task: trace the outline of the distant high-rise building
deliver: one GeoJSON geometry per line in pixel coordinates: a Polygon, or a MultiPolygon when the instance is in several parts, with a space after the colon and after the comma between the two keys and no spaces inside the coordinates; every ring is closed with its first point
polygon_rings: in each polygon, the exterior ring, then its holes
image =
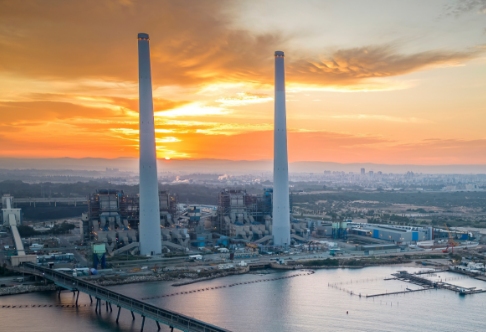
{"type": "Polygon", "coordinates": [[[274,178],[272,220],[273,218],[272,231],[274,245],[281,246],[290,245],[290,216],[289,195],[288,172],[288,161],[287,142],[286,119],[285,82],[284,59],[284,52],[280,51],[275,51],[275,87],[274,110],[274,178]]]}
{"type": "Polygon", "coordinates": [[[365,168],[361,168],[361,175],[365,175],[365,168]]]}
{"type": "Polygon", "coordinates": [[[159,198],[158,189],[156,154],[154,120],[151,75],[149,39],[149,35],[145,33],[138,33],[138,40],[139,70],[139,146],[140,158],[139,162],[140,182],[139,190],[140,194],[140,200],[139,207],[140,209],[139,228],[140,253],[143,255],[154,254],[160,254],[162,250],[160,220],[159,198]]]}

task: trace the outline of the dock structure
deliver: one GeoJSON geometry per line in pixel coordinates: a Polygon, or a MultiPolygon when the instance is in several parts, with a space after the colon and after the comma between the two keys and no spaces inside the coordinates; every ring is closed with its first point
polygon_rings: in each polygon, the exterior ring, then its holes
{"type": "Polygon", "coordinates": [[[107,311],[112,308],[112,304],[118,306],[117,323],[120,315],[121,308],[131,311],[133,321],[135,318],[134,313],[139,314],[142,318],[141,332],[144,329],[145,317],[154,320],[160,331],[160,323],[179,330],[187,332],[228,332],[230,331],[194,318],[190,317],[140,301],[113,291],[106,288],[67,274],[47,268],[41,267],[31,263],[24,263],[23,266],[27,272],[44,278],[54,282],[57,286],[77,293],[76,302],[76,307],[80,291],[89,295],[91,300],[94,296],[96,303],[95,311],[101,313],[102,301],[104,301],[106,306],[107,311]]]}
{"type": "MultiPolygon", "coordinates": [[[[418,276],[420,274],[427,274],[427,272],[411,274],[406,271],[399,271],[393,275],[396,280],[399,280],[408,282],[424,287],[424,290],[432,288],[442,289],[446,289],[457,292],[462,295],[466,295],[473,294],[482,293],[486,292],[486,290],[480,289],[475,288],[477,287],[467,288],[463,287],[440,281],[435,281],[431,280],[418,276]]],[[[432,271],[428,273],[433,273],[438,271],[432,271]]],[[[399,293],[404,293],[403,291],[399,293]]],[[[387,294],[392,294],[391,292],[387,294]]]]}
{"type": "Polygon", "coordinates": [[[405,291],[390,292],[374,294],[370,295],[366,295],[366,298],[378,297],[380,296],[393,295],[409,293],[423,291],[431,289],[433,287],[427,287],[425,288],[413,290],[412,289],[408,289],[405,291]]]}
{"type": "Polygon", "coordinates": [[[447,289],[453,291],[454,291],[462,295],[467,295],[471,294],[484,293],[486,292],[486,290],[480,289],[475,288],[477,287],[473,287],[467,288],[458,286],[443,282],[438,282],[437,284],[437,288],[447,289]]]}

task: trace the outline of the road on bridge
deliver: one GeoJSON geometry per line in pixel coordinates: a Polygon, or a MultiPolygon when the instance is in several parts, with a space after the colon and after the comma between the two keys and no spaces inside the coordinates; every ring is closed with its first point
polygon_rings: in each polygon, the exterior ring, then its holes
{"type": "Polygon", "coordinates": [[[173,327],[182,331],[193,332],[230,332],[228,330],[190,317],[137,300],[73,276],[57,271],[51,269],[38,266],[31,263],[23,263],[24,268],[32,273],[52,281],[57,285],[66,289],[85,293],[97,299],[97,310],[98,306],[101,311],[101,300],[108,302],[106,303],[117,305],[118,309],[117,321],[120,314],[120,309],[123,308],[135,313],[139,314],[143,317],[142,328],[146,317],[154,320],[158,323],[161,323],[173,327]]]}

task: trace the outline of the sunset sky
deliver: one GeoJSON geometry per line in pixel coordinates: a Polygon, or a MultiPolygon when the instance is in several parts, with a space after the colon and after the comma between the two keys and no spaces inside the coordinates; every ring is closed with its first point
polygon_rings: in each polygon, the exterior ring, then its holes
{"type": "Polygon", "coordinates": [[[273,52],[282,49],[286,56],[287,120],[290,161],[370,162],[392,164],[486,164],[486,0],[436,1],[370,0],[316,1],[201,1],[98,1],[18,1],[0,0],[0,157],[33,158],[53,157],[98,158],[138,157],[138,99],[137,34],[142,31],[150,34],[158,158],[256,160],[273,158],[273,52]]]}

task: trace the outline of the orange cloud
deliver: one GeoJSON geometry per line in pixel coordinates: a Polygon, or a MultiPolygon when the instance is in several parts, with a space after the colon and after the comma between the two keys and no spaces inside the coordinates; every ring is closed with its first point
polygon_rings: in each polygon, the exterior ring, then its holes
{"type": "Polygon", "coordinates": [[[182,1],[138,2],[126,4],[115,1],[90,1],[78,2],[46,2],[28,1],[4,3],[0,16],[1,25],[0,34],[0,71],[47,79],[71,79],[90,78],[136,82],[137,70],[136,31],[151,32],[152,62],[154,85],[191,85],[242,81],[258,84],[271,84],[273,80],[272,56],[275,49],[288,49],[288,82],[327,86],[350,85],[373,78],[380,78],[401,75],[433,66],[454,64],[470,60],[480,54],[479,50],[461,51],[433,50],[404,55],[395,47],[388,45],[340,49],[328,54],[313,57],[286,46],[291,38],[278,32],[255,34],[249,31],[231,28],[231,3],[215,1],[192,2],[190,6],[182,1]]]}
{"type": "Polygon", "coordinates": [[[106,118],[114,115],[111,110],[96,108],[91,108],[64,102],[38,101],[32,101],[30,102],[0,102],[0,116],[4,123],[8,123],[29,122],[62,120],[72,118],[106,118]]]}
{"type": "MultiPolygon", "coordinates": [[[[396,44],[353,47],[336,47],[334,51],[315,49],[310,52],[293,47],[292,39],[299,35],[288,36],[279,31],[257,33],[233,27],[232,20],[236,14],[230,2],[212,1],[157,1],[130,2],[89,0],[81,2],[55,1],[43,2],[26,0],[3,2],[0,14],[0,107],[2,156],[44,156],[101,157],[138,156],[137,32],[145,31],[151,34],[152,73],[154,85],[154,106],[158,155],[179,158],[269,159],[272,155],[272,116],[273,52],[277,49],[285,49],[289,105],[295,105],[294,120],[300,121],[298,129],[289,131],[289,156],[292,161],[302,160],[404,162],[414,159],[428,163],[449,160],[453,162],[466,157],[466,152],[475,153],[467,159],[474,162],[485,159],[480,151],[485,143],[480,139],[450,140],[444,139],[438,142],[416,141],[408,137],[408,125],[433,123],[427,116],[427,110],[441,108],[430,101],[412,114],[394,113],[395,101],[391,96],[387,105],[368,107],[363,102],[342,106],[336,97],[330,104],[330,95],[321,94],[313,105],[301,101],[310,89],[391,90],[390,79],[430,68],[462,64],[479,57],[485,49],[447,50],[429,50],[406,53],[396,44]],[[376,133],[376,121],[401,128],[407,137],[401,141],[383,138],[385,131],[376,133]],[[354,127],[341,125],[346,122],[355,122],[354,127]]],[[[410,88],[410,84],[399,81],[397,86],[410,88]]]]}
{"type": "Polygon", "coordinates": [[[429,67],[438,66],[454,65],[467,61],[476,57],[485,51],[480,48],[468,51],[460,52],[436,51],[428,51],[411,54],[401,54],[393,47],[389,45],[382,46],[373,46],[338,50],[331,55],[322,57],[320,60],[303,60],[294,62],[290,62],[289,74],[298,81],[320,85],[351,85],[367,79],[389,77],[407,74],[416,71],[429,67]]]}

